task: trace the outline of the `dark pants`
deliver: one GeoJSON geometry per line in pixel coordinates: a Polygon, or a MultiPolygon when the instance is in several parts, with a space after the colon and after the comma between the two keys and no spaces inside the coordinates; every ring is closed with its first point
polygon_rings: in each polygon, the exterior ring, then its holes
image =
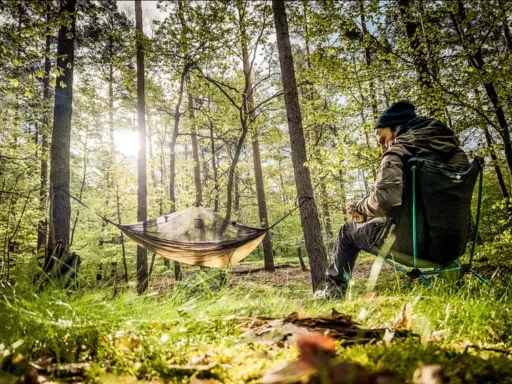
{"type": "Polygon", "coordinates": [[[358,223],[354,221],[347,221],[341,228],[337,239],[334,246],[334,262],[328,268],[326,272],[326,280],[328,288],[338,288],[344,291],[348,284],[358,255],[361,250],[369,252],[379,238],[380,233],[384,226],[385,220],[381,219],[362,223],[358,223]]]}

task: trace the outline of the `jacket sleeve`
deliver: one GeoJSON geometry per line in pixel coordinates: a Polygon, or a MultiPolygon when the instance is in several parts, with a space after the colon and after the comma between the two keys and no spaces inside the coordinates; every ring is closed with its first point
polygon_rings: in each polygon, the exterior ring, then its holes
{"type": "Polygon", "coordinates": [[[385,153],[383,157],[377,173],[375,184],[373,190],[370,195],[357,202],[356,210],[360,213],[367,217],[384,217],[388,215],[393,207],[400,206],[402,202],[403,180],[403,165],[402,158],[396,153],[385,153]]]}

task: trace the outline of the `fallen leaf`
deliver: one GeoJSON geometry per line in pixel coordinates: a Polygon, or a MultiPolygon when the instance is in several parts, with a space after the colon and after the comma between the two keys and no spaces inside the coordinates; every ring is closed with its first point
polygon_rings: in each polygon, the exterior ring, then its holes
{"type": "Polygon", "coordinates": [[[437,330],[439,331],[434,331],[429,338],[429,341],[434,342],[441,342],[444,338],[447,332],[447,330],[437,330]]]}
{"type": "Polygon", "coordinates": [[[374,301],[376,294],[375,292],[367,292],[364,297],[364,300],[367,301],[374,301]]]}
{"type": "Polygon", "coordinates": [[[402,307],[400,313],[395,319],[394,324],[397,329],[404,330],[411,330],[413,326],[414,321],[414,317],[412,313],[412,308],[411,304],[407,303],[405,303],[402,307]]]}
{"type": "Polygon", "coordinates": [[[261,382],[264,384],[275,384],[295,382],[307,383],[317,372],[316,369],[306,362],[302,360],[297,360],[289,363],[283,363],[276,366],[262,378],[261,382]]]}

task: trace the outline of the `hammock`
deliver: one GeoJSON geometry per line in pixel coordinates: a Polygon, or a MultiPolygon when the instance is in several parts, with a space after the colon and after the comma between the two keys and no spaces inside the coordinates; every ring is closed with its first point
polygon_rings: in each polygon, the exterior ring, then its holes
{"type": "Polygon", "coordinates": [[[79,199],[64,191],[68,196],[86,208],[92,211],[106,222],[115,226],[140,246],[154,253],[181,263],[217,268],[222,268],[236,264],[249,255],[262,241],[268,231],[283,221],[306,202],[312,200],[312,197],[304,197],[300,203],[273,224],[267,228],[258,228],[242,225],[235,222],[229,222],[220,216],[200,206],[195,206],[151,220],[127,225],[118,224],[99,214],[79,199]]]}
{"type": "Polygon", "coordinates": [[[214,213],[200,206],[194,206],[153,220],[127,225],[112,224],[116,225],[119,229],[140,246],[152,252],[173,260],[186,264],[220,268],[236,264],[250,254],[262,241],[269,228],[254,228],[227,221],[214,213]]]}

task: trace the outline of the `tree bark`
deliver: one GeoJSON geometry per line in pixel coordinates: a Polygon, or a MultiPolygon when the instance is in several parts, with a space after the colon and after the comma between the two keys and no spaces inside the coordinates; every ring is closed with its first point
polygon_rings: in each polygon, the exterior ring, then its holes
{"type": "Polygon", "coordinates": [[[60,16],[69,18],[70,22],[63,25],[59,28],[57,51],[58,56],[57,65],[62,75],[57,80],[55,92],[54,115],[51,154],[50,186],[51,190],[50,205],[50,226],[47,255],[44,270],[48,273],[53,267],[52,256],[67,250],[69,246],[70,224],[71,207],[69,194],[70,190],[70,149],[73,89],[74,49],[76,19],[75,14],[76,0],[61,1],[60,16]]]}
{"type": "MultiPolygon", "coordinates": [[[[170,155],[169,172],[170,176],[169,189],[169,196],[171,204],[171,213],[176,211],[176,194],[175,190],[176,170],[175,171],[176,163],[176,156],[175,151],[176,143],[179,132],[179,127],[181,115],[180,111],[183,95],[185,80],[189,71],[189,66],[185,65],[183,68],[180,79],[180,83],[178,93],[178,99],[175,106],[173,131],[171,135],[170,148],[170,155]]],[[[174,261],[174,268],[176,282],[182,279],[181,267],[178,261],[174,261]]]]}
{"type": "Polygon", "coordinates": [[[188,95],[189,115],[191,126],[191,135],[192,149],[194,164],[194,178],[196,194],[196,198],[195,202],[196,206],[202,205],[202,190],[201,175],[199,153],[199,148],[197,134],[197,130],[195,124],[195,119],[193,98],[190,89],[191,81],[189,76],[188,78],[188,86],[189,84],[188,95]]]}
{"type": "Polygon", "coordinates": [[[433,92],[434,88],[431,77],[426,54],[424,51],[420,38],[421,25],[416,20],[413,15],[411,0],[397,0],[398,6],[404,26],[413,59],[419,82],[425,91],[424,93],[427,103],[427,109],[430,114],[434,114],[438,111],[443,110],[437,105],[437,101],[433,92]]]}
{"type": "MultiPolygon", "coordinates": [[[[49,106],[51,98],[50,82],[51,62],[50,58],[51,52],[51,37],[48,30],[45,45],[44,73],[43,86],[43,115],[41,123],[41,159],[40,176],[39,207],[42,215],[46,215],[48,192],[48,162],[49,142],[48,137],[50,121],[49,111],[47,109],[49,106]]],[[[38,228],[37,253],[44,256],[47,242],[47,229],[48,223],[46,218],[39,220],[38,228]]],[[[46,12],[46,21],[49,26],[50,23],[50,16],[51,12],[50,5],[48,1],[46,12]]]]}
{"type": "MultiPolygon", "coordinates": [[[[122,231],[120,233],[120,240],[122,252],[122,256],[124,272],[124,279],[127,284],[129,279],[128,276],[128,270],[126,256],[125,246],[124,239],[124,235],[122,231]]],[[[121,213],[120,204],[119,185],[117,185],[116,190],[116,201],[117,215],[118,223],[121,224],[121,213]]]]}
{"type": "MultiPolygon", "coordinates": [[[[80,186],[79,194],[78,198],[81,202],[83,193],[85,187],[87,174],[88,154],[88,145],[89,133],[87,128],[85,134],[83,166],[82,178],[80,186]]],[[[70,236],[70,241],[69,245],[72,246],[74,238],[74,236],[80,213],[80,205],[76,210],[76,215],[73,224],[70,236]]]]}
{"type": "Polygon", "coordinates": [[[183,96],[184,86],[185,80],[188,73],[189,67],[185,66],[182,71],[180,79],[180,84],[178,92],[178,98],[175,106],[174,117],[174,124],[173,131],[171,135],[170,148],[170,157],[169,170],[170,174],[169,195],[171,203],[171,212],[176,212],[176,195],[175,191],[176,169],[176,160],[175,149],[177,138],[179,134],[179,126],[180,122],[181,114],[180,110],[183,96]]]}
{"type": "MultiPolygon", "coordinates": [[[[138,200],[137,221],[147,221],[147,183],[146,160],[146,135],[145,112],[145,82],[144,61],[143,32],[143,28],[142,7],[141,0],[135,0],[136,28],[136,45],[137,51],[136,55],[137,67],[137,109],[139,140],[138,163],[138,200]]],[[[147,250],[137,245],[137,293],[142,294],[147,290],[148,284],[148,271],[147,250]]]]}
{"type": "Polygon", "coordinates": [[[309,170],[305,165],[307,161],[306,147],[302,123],[292,54],[284,0],[272,0],[272,4],[283,85],[284,95],[291,147],[291,152],[296,185],[300,205],[300,213],[306,247],[309,258],[313,292],[323,287],[325,283],[324,275],[327,268],[327,260],[326,251],[323,243],[321,227],[317,209],[314,199],[313,190],[309,170]]]}
{"type": "MultiPolygon", "coordinates": [[[[358,0],[361,16],[361,23],[363,35],[363,39],[365,54],[365,64],[368,71],[370,71],[371,66],[372,62],[371,50],[369,44],[368,45],[369,34],[367,29],[365,13],[364,2],[366,0],[358,0]]],[[[369,83],[369,92],[372,109],[373,116],[375,120],[379,117],[377,102],[375,94],[375,86],[374,82],[372,78],[370,78],[369,83]]]]}
{"type": "Polygon", "coordinates": [[[214,182],[214,194],[215,192],[214,201],[214,212],[219,212],[219,192],[218,173],[217,160],[216,155],[217,157],[214,138],[214,130],[213,123],[210,118],[209,122],[210,134],[210,141],[212,157],[212,166],[214,182]]]}
{"type": "MultiPolygon", "coordinates": [[[[245,117],[249,119],[249,122],[254,124],[256,118],[254,108],[254,91],[252,81],[252,64],[249,56],[248,47],[248,38],[245,25],[246,21],[244,7],[242,0],[238,0],[238,7],[240,26],[244,79],[245,80],[244,101],[243,99],[245,117]]],[[[256,191],[260,224],[264,229],[269,226],[264,183],[258,134],[257,128],[254,128],[254,132],[252,141],[253,159],[253,164],[255,177],[256,191]]],[[[265,270],[270,271],[275,271],[271,234],[268,230],[263,241],[264,261],[265,270]]]]}

